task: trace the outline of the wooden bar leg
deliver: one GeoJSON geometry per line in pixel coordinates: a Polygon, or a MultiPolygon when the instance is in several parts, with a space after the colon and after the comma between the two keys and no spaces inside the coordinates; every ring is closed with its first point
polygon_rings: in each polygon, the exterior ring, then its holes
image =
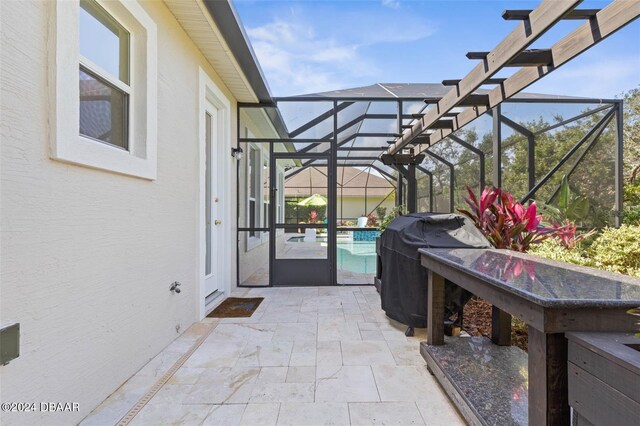
{"type": "Polygon", "coordinates": [[[444,344],[444,311],[445,281],[443,277],[429,270],[428,277],[427,326],[427,343],[431,345],[440,345],[444,344]]]}
{"type": "Polygon", "coordinates": [[[528,326],[528,367],[529,389],[528,399],[529,425],[570,425],[570,408],[568,402],[567,344],[564,334],[560,333],[546,334],[530,326],[528,326]]]}
{"type": "Polygon", "coordinates": [[[511,346],[511,315],[492,305],[492,326],[491,339],[494,344],[501,346],[511,346]]]}

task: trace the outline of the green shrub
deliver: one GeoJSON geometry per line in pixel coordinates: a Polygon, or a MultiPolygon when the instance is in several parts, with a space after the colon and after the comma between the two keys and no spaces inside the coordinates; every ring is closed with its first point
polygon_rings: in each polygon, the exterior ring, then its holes
{"type": "Polygon", "coordinates": [[[630,275],[640,275],[640,226],[623,225],[619,228],[605,228],[589,249],[588,255],[594,262],[594,266],[603,269],[630,275]]]}
{"type": "Polygon", "coordinates": [[[599,269],[640,277],[640,226],[623,225],[619,228],[605,228],[588,247],[583,246],[570,250],[565,249],[556,239],[549,239],[539,244],[532,246],[529,253],[550,259],[586,266],[594,267],[599,269]]]}
{"type": "Polygon", "coordinates": [[[624,188],[624,200],[625,204],[632,206],[640,206],[640,183],[636,184],[626,184],[624,188]]]}
{"type": "Polygon", "coordinates": [[[594,266],[593,261],[587,257],[586,253],[578,247],[574,249],[569,250],[563,246],[556,238],[549,238],[541,243],[531,246],[529,253],[553,260],[561,261],[586,266],[594,266]]]}
{"type": "Polygon", "coordinates": [[[623,223],[627,225],[640,225],[640,206],[629,206],[624,209],[623,223]]]}
{"type": "Polygon", "coordinates": [[[640,225],[640,184],[627,184],[624,189],[624,202],[625,206],[624,210],[623,223],[630,225],[640,225]]]}

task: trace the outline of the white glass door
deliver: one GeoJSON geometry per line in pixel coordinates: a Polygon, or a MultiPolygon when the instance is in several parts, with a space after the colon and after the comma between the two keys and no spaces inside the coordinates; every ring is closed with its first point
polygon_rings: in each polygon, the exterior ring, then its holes
{"type": "Polygon", "coordinates": [[[209,299],[222,289],[219,277],[218,261],[219,234],[218,230],[222,223],[220,219],[220,198],[216,195],[220,183],[216,172],[221,168],[215,166],[218,158],[215,154],[216,139],[217,133],[217,116],[215,108],[211,105],[207,105],[205,116],[205,151],[206,162],[205,185],[205,218],[206,222],[205,231],[206,250],[205,251],[205,299],[209,299]]]}

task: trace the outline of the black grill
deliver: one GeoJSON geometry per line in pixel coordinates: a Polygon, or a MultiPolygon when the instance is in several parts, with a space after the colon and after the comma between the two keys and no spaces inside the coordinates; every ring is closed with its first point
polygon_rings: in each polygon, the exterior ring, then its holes
{"type": "MultiPolygon", "coordinates": [[[[427,270],[421,266],[418,248],[491,248],[490,243],[467,217],[455,214],[416,213],[395,218],[381,235],[378,248],[381,264],[380,278],[381,282],[380,294],[382,307],[387,316],[410,327],[425,328],[427,324],[427,270]]],[[[459,312],[471,296],[469,292],[446,280],[445,285],[445,316],[444,320],[459,312]]]]}

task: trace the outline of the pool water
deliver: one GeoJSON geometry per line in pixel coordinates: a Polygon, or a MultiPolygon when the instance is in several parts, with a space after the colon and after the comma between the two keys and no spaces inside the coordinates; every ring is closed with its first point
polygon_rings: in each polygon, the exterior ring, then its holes
{"type": "Polygon", "coordinates": [[[377,257],[376,259],[376,246],[375,241],[355,241],[341,242],[339,241],[337,245],[337,258],[338,270],[345,270],[357,273],[376,274],[377,257]]]}
{"type": "MultiPolygon", "coordinates": [[[[371,274],[375,274],[377,262],[376,253],[376,247],[375,240],[371,241],[354,241],[350,239],[337,238],[337,262],[338,270],[348,271],[356,273],[371,274]]],[[[304,243],[304,236],[295,236],[286,240],[289,242],[304,243]]],[[[326,244],[327,241],[326,236],[316,237],[316,242],[326,244]]]]}

